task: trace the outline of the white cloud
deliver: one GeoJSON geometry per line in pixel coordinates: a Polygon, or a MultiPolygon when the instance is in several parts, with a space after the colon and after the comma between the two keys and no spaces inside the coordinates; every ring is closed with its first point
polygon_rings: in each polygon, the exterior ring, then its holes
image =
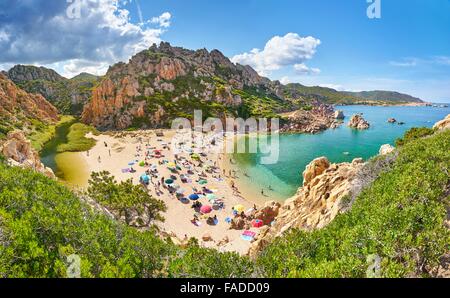
{"type": "Polygon", "coordinates": [[[404,58],[399,61],[390,61],[389,64],[393,66],[406,67],[413,67],[421,65],[421,66],[426,65],[450,65],[450,57],[448,56],[431,56],[433,57],[419,58],[414,57],[404,58]]]}
{"type": "Polygon", "coordinates": [[[238,63],[251,66],[262,75],[268,75],[271,71],[278,70],[284,67],[303,64],[307,60],[312,59],[316,52],[317,47],[321,44],[320,40],[310,36],[306,37],[302,37],[295,33],[289,33],[284,36],[275,36],[267,42],[263,50],[258,49],[256,48],[248,52],[234,56],[231,60],[235,63],[238,63]]]}
{"type": "Polygon", "coordinates": [[[336,84],[319,84],[320,87],[322,87],[334,89],[338,91],[346,91],[346,90],[342,85],[336,84]]]}
{"type": "Polygon", "coordinates": [[[418,65],[419,59],[415,58],[405,58],[400,61],[390,61],[389,64],[393,66],[404,67],[413,67],[418,65]]]}
{"type": "Polygon", "coordinates": [[[446,56],[437,56],[435,57],[434,58],[436,63],[444,65],[450,65],[450,57],[446,56]]]}
{"type": "Polygon", "coordinates": [[[295,64],[294,67],[295,71],[299,74],[318,74],[321,72],[320,69],[316,68],[310,68],[303,63],[299,63],[301,64],[295,64]]]}
{"type": "Polygon", "coordinates": [[[149,47],[154,43],[160,43],[162,35],[170,24],[167,13],[163,14],[162,21],[157,25],[149,26],[150,20],[145,25],[132,23],[130,19],[130,12],[122,6],[127,2],[120,0],[98,0],[80,1],[81,9],[80,18],[68,18],[67,11],[70,4],[64,1],[32,0],[34,1],[20,1],[9,7],[9,1],[0,1],[0,11],[8,11],[8,18],[0,18],[0,64],[29,64],[50,65],[58,63],[66,75],[88,69],[93,70],[97,73],[104,70],[104,65],[127,60],[136,53],[149,47]]]}
{"type": "Polygon", "coordinates": [[[161,27],[166,28],[170,27],[171,21],[171,14],[168,12],[164,12],[163,14],[158,17],[153,17],[150,22],[154,24],[158,24],[161,27]]]}
{"type": "Polygon", "coordinates": [[[291,81],[289,77],[287,76],[285,76],[281,78],[280,81],[283,85],[285,85],[291,83],[291,81]]]}
{"type": "Polygon", "coordinates": [[[62,71],[61,75],[62,75],[68,78],[71,78],[83,72],[84,72],[100,76],[106,74],[109,67],[109,63],[103,62],[93,62],[84,60],[74,59],[64,63],[62,67],[62,71]]]}

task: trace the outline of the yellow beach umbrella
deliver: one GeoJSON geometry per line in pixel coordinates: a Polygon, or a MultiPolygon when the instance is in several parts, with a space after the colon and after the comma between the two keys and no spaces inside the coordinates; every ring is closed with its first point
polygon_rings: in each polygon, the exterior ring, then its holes
{"type": "Polygon", "coordinates": [[[234,205],[234,210],[240,213],[244,211],[245,209],[246,208],[242,205],[236,205],[235,207],[234,205]]]}

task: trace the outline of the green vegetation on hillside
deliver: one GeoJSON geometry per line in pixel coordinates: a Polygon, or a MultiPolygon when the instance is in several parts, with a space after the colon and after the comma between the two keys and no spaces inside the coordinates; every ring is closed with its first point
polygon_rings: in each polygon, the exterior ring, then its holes
{"type": "Polygon", "coordinates": [[[238,95],[242,98],[243,103],[238,109],[239,116],[245,119],[251,117],[274,118],[279,118],[278,113],[283,112],[289,111],[295,109],[295,107],[291,102],[282,100],[274,95],[270,95],[270,93],[254,88],[247,87],[242,90],[234,90],[234,93],[238,95]]]}
{"type": "Polygon", "coordinates": [[[287,98],[300,99],[305,102],[320,101],[329,104],[347,104],[358,103],[364,101],[364,99],[351,95],[329,88],[316,86],[310,87],[295,83],[287,84],[284,91],[287,98]]]}
{"type": "Polygon", "coordinates": [[[378,90],[374,91],[351,92],[344,92],[346,94],[369,100],[378,101],[382,101],[396,103],[406,103],[415,102],[419,103],[423,101],[418,98],[409,95],[391,91],[385,91],[378,90]]]}
{"type": "Polygon", "coordinates": [[[413,128],[407,131],[403,137],[396,140],[396,146],[402,146],[412,141],[431,135],[435,132],[434,129],[429,128],[425,127],[421,127],[419,128],[413,128]]]}
{"type": "Polygon", "coordinates": [[[431,270],[438,265],[439,258],[449,250],[450,232],[443,224],[450,204],[448,195],[450,184],[450,130],[430,137],[409,142],[400,148],[397,158],[391,170],[381,174],[379,178],[359,195],[349,212],[338,216],[328,227],[312,232],[295,230],[271,244],[259,257],[258,264],[264,271],[263,276],[280,277],[365,277],[370,264],[367,259],[378,255],[381,259],[381,277],[431,276],[431,270]]]}
{"type": "Polygon", "coordinates": [[[250,261],[241,259],[236,253],[222,254],[212,249],[201,249],[193,242],[187,249],[182,249],[172,244],[170,240],[160,239],[153,229],[142,232],[94,211],[78,197],[61,184],[36,173],[18,168],[10,168],[0,163],[0,277],[48,277],[67,277],[67,270],[71,261],[69,256],[76,254],[81,260],[81,277],[144,277],[229,276],[240,277],[247,276],[251,270],[250,261]]]}
{"type": "Polygon", "coordinates": [[[59,145],[57,149],[58,153],[67,152],[81,152],[89,150],[95,146],[96,142],[94,139],[85,137],[87,133],[92,133],[97,136],[98,132],[95,128],[89,126],[82,123],[75,123],[70,126],[69,132],[67,135],[67,143],[59,145]]]}
{"type": "MultiPolygon", "coordinates": [[[[325,228],[311,232],[294,230],[270,244],[254,262],[248,258],[232,253],[220,253],[216,250],[199,247],[197,241],[192,239],[186,248],[177,247],[169,240],[164,240],[157,236],[155,229],[151,228],[146,231],[139,231],[107,216],[96,212],[79,197],[59,183],[33,172],[0,164],[0,277],[67,277],[68,256],[75,254],[81,258],[81,277],[248,277],[252,276],[275,277],[365,277],[368,269],[376,257],[380,257],[380,277],[432,276],[441,256],[450,250],[450,230],[443,225],[450,203],[448,195],[450,184],[450,130],[435,133],[425,138],[410,140],[400,147],[394,156],[384,156],[373,159],[368,165],[375,168],[386,159],[392,160],[378,178],[357,197],[350,211],[337,216],[335,220],[325,228]]],[[[124,214],[144,202],[133,196],[140,196],[140,191],[129,185],[116,186],[109,174],[93,176],[90,196],[105,206],[117,210],[128,210],[124,214]],[[118,198],[130,195],[123,202],[118,198]]],[[[152,210],[163,210],[157,206],[152,210]]]]}
{"type": "Polygon", "coordinates": [[[285,91],[285,96],[288,98],[300,98],[305,101],[312,101],[317,100],[331,104],[344,104],[348,105],[353,104],[383,104],[381,103],[390,104],[394,104],[416,102],[423,102],[418,98],[416,98],[409,95],[396,92],[386,91],[374,91],[352,92],[338,91],[334,89],[325,87],[315,86],[306,86],[296,83],[286,84],[285,91]]]}
{"type": "Polygon", "coordinates": [[[40,94],[55,106],[61,114],[80,115],[84,105],[91,97],[93,88],[99,83],[99,77],[86,73],[82,73],[71,79],[64,78],[58,74],[53,70],[42,67],[28,66],[23,66],[19,65],[12,68],[8,74],[18,87],[29,93],[40,94]],[[29,74],[34,79],[23,79],[25,74],[29,74]]]}
{"type": "Polygon", "coordinates": [[[164,217],[159,212],[165,212],[167,208],[163,201],[154,198],[140,185],[134,185],[131,179],[119,183],[111,176],[109,172],[102,172],[98,173],[92,173],[87,192],[88,196],[98,202],[117,213],[117,219],[120,220],[124,216],[126,224],[130,224],[134,216],[138,218],[137,224],[141,226],[150,226],[155,221],[164,221],[164,217]],[[145,223],[143,219],[147,219],[145,223]]]}
{"type": "Polygon", "coordinates": [[[27,137],[31,142],[33,148],[39,152],[43,149],[44,145],[48,142],[55,136],[56,130],[58,127],[75,122],[75,118],[72,116],[62,116],[57,124],[51,125],[45,124],[41,122],[36,120],[32,120],[33,128],[27,137]]]}

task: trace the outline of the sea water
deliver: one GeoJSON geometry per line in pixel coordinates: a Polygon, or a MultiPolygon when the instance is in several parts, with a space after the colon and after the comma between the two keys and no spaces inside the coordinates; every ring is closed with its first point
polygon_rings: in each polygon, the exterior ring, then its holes
{"type": "Polygon", "coordinates": [[[431,127],[438,121],[444,119],[446,115],[450,114],[450,108],[424,107],[410,107],[398,106],[394,107],[368,106],[339,106],[335,109],[343,110],[346,117],[343,125],[336,129],[331,129],[318,134],[288,134],[280,135],[280,155],[277,163],[266,165],[260,163],[261,153],[251,154],[247,153],[241,154],[232,154],[235,161],[234,168],[245,174],[236,183],[255,189],[255,193],[262,190],[271,199],[284,200],[294,195],[298,188],[302,183],[302,173],[307,165],[314,159],[325,155],[332,163],[347,162],[360,157],[366,160],[378,154],[381,145],[386,144],[394,145],[396,139],[402,137],[406,131],[413,127],[431,127]],[[364,118],[372,125],[369,130],[357,130],[349,128],[347,124],[351,116],[358,113],[362,113],[364,118]],[[404,122],[404,125],[387,123],[388,118],[394,118],[399,122],[404,122]]]}

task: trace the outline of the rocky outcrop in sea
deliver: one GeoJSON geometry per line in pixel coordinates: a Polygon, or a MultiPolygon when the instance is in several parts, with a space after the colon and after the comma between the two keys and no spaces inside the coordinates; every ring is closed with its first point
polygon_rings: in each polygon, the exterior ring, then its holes
{"type": "Polygon", "coordinates": [[[369,128],[370,126],[369,122],[364,119],[361,114],[357,114],[352,116],[349,123],[348,124],[349,127],[360,130],[364,130],[369,128]]]}
{"type": "Polygon", "coordinates": [[[336,120],[336,115],[332,106],[327,105],[323,104],[316,104],[312,109],[308,110],[301,109],[291,113],[287,117],[288,123],[283,126],[280,130],[280,132],[298,133],[309,133],[313,134],[318,133],[330,128],[336,128],[343,122],[336,120]]]}

